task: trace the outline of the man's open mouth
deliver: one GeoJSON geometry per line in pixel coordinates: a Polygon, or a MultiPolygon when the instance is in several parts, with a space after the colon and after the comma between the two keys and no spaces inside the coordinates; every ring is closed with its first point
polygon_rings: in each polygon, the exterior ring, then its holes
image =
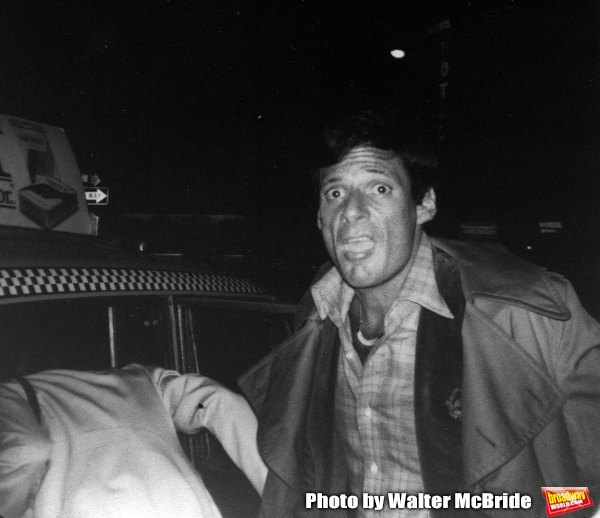
{"type": "Polygon", "coordinates": [[[346,240],[342,248],[346,256],[351,259],[360,259],[366,256],[375,246],[375,242],[371,238],[367,237],[359,237],[346,240]]]}

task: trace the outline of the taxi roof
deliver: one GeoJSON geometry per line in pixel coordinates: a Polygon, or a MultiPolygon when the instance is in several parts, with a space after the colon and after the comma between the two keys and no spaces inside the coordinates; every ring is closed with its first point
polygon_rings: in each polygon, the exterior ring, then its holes
{"type": "Polygon", "coordinates": [[[35,230],[12,227],[0,227],[0,298],[7,298],[57,294],[71,294],[97,292],[102,294],[143,292],[148,293],[192,293],[245,294],[271,300],[276,298],[268,293],[266,289],[243,273],[232,272],[219,266],[197,261],[184,261],[179,258],[160,259],[122,249],[92,236],[35,230]]]}

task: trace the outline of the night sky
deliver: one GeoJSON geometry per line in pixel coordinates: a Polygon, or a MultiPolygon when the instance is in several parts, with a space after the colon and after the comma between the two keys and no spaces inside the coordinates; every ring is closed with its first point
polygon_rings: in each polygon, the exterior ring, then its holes
{"type": "Polygon", "coordinates": [[[445,179],[440,191],[439,233],[453,235],[461,221],[483,220],[496,222],[516,247],[522,246],[539,221],[562,220],[570,247],[599,248],[600,70],[599,1],[456,0],[340,2],[290,0],[218,1],[23,1],[0,4],[0,112],[65,128],[83,174],[97,174],[111,193],[108,207],[95,210],[109,222],[126,213],[243,214],[252,222],[254,248],[284,277],[299,264],[317,263],[322,255],[315,224],[315,204],[307,172],[312,140],[324,120],[352,107],[376,104],[412,119],[429,133],[444,159],[445,179]],[[448,62],[446,98],[440,101],[440,65],[448,62]],[[431,34],[427,29],[447,19],[451,29],[431,34]],[[388,52],[397,46],[407,51],[406,59],[394,60],[388,52]],[[444,140],[439,139],[442,112],[444,140]],[[446,57],[439,51],[446,41],[446,57]]]}

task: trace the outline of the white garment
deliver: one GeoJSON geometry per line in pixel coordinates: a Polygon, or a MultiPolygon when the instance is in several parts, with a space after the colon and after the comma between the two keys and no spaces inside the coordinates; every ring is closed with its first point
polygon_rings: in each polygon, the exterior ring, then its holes
{"type": "Polygon", "coordinates": [[[11,381],[0,387],[0,515],[9,518],[22,516],[29,505],[23,503],[37,490],[36,474],[28,473],[27,484],[22,484],[23,474],[14,464],[3,462],[4,447],[13,445],[38,467],[45,451],[49,457],[48,467],[35,498],[26,515],[38,518],[207,518],[220,517],[220,513],[199,476],[187,459],[176,436],[176,430],[194,433],[205,427],[215,434],[231,458],[245,473],[258,491],[262,491],[267,471],[256,449],[256,420],[245,399],[209,379],[195,374],[181,375],[174,371],[131,365],[124,368],[97,373],[57,370],[26,376],[34,388],[42,410],[43,431],[49,440],[50,449],[44,445],[38,429],[27,430],[35,442],[33,447],[20,437],[16,441],[7,432],[32,428],[32,415],[21,386],[11,381]],[[15,414],[16,392],[26,408],[15,414]],[[26,414],[26,423],[19,414],[26,414]]]}

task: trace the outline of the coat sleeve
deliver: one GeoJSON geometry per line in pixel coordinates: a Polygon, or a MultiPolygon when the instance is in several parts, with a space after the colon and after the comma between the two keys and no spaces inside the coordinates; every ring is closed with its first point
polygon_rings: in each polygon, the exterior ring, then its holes
{"type": "Polygon", "coordinates": [[[20,395],[20,388],[14,383],[8,383],[0,386],[0,515],[6,518],[17,518],[30,515],[28,510],[33,504],[38,489],[45,474],[48,461],[50,457],[51,444],[38,423],[24,396],[20,395]]]}
{"type": "Polygon", "coordinates": [[[563,323],[556,337],[558,341],[554,350],[553,366],[556,378],[565,395],[564,415],[574,454],[584,481],[595,482],[595,496],[599,497],[600,483],[600,326],[582,307],[570,283],[566,283],[564,292],[567,305],[571,313],[571,318],[563,323]]]}
{"type": "Polygon", "coordinates": [[[156,368],[148,370],[158,390],[165,406],[173,418],[176,430],[192,434],[197,432],[202,428],[206,428],[216,436],[230,457],[245,474],[258,492],[262,493],[267,473],[267,469],[258,452],[256,437],[257,433],[257,420],[247,401],[240,395],[235,393],[209,378],[196,374],[188,374],[182,375],[174,371],[156,368]]]}

